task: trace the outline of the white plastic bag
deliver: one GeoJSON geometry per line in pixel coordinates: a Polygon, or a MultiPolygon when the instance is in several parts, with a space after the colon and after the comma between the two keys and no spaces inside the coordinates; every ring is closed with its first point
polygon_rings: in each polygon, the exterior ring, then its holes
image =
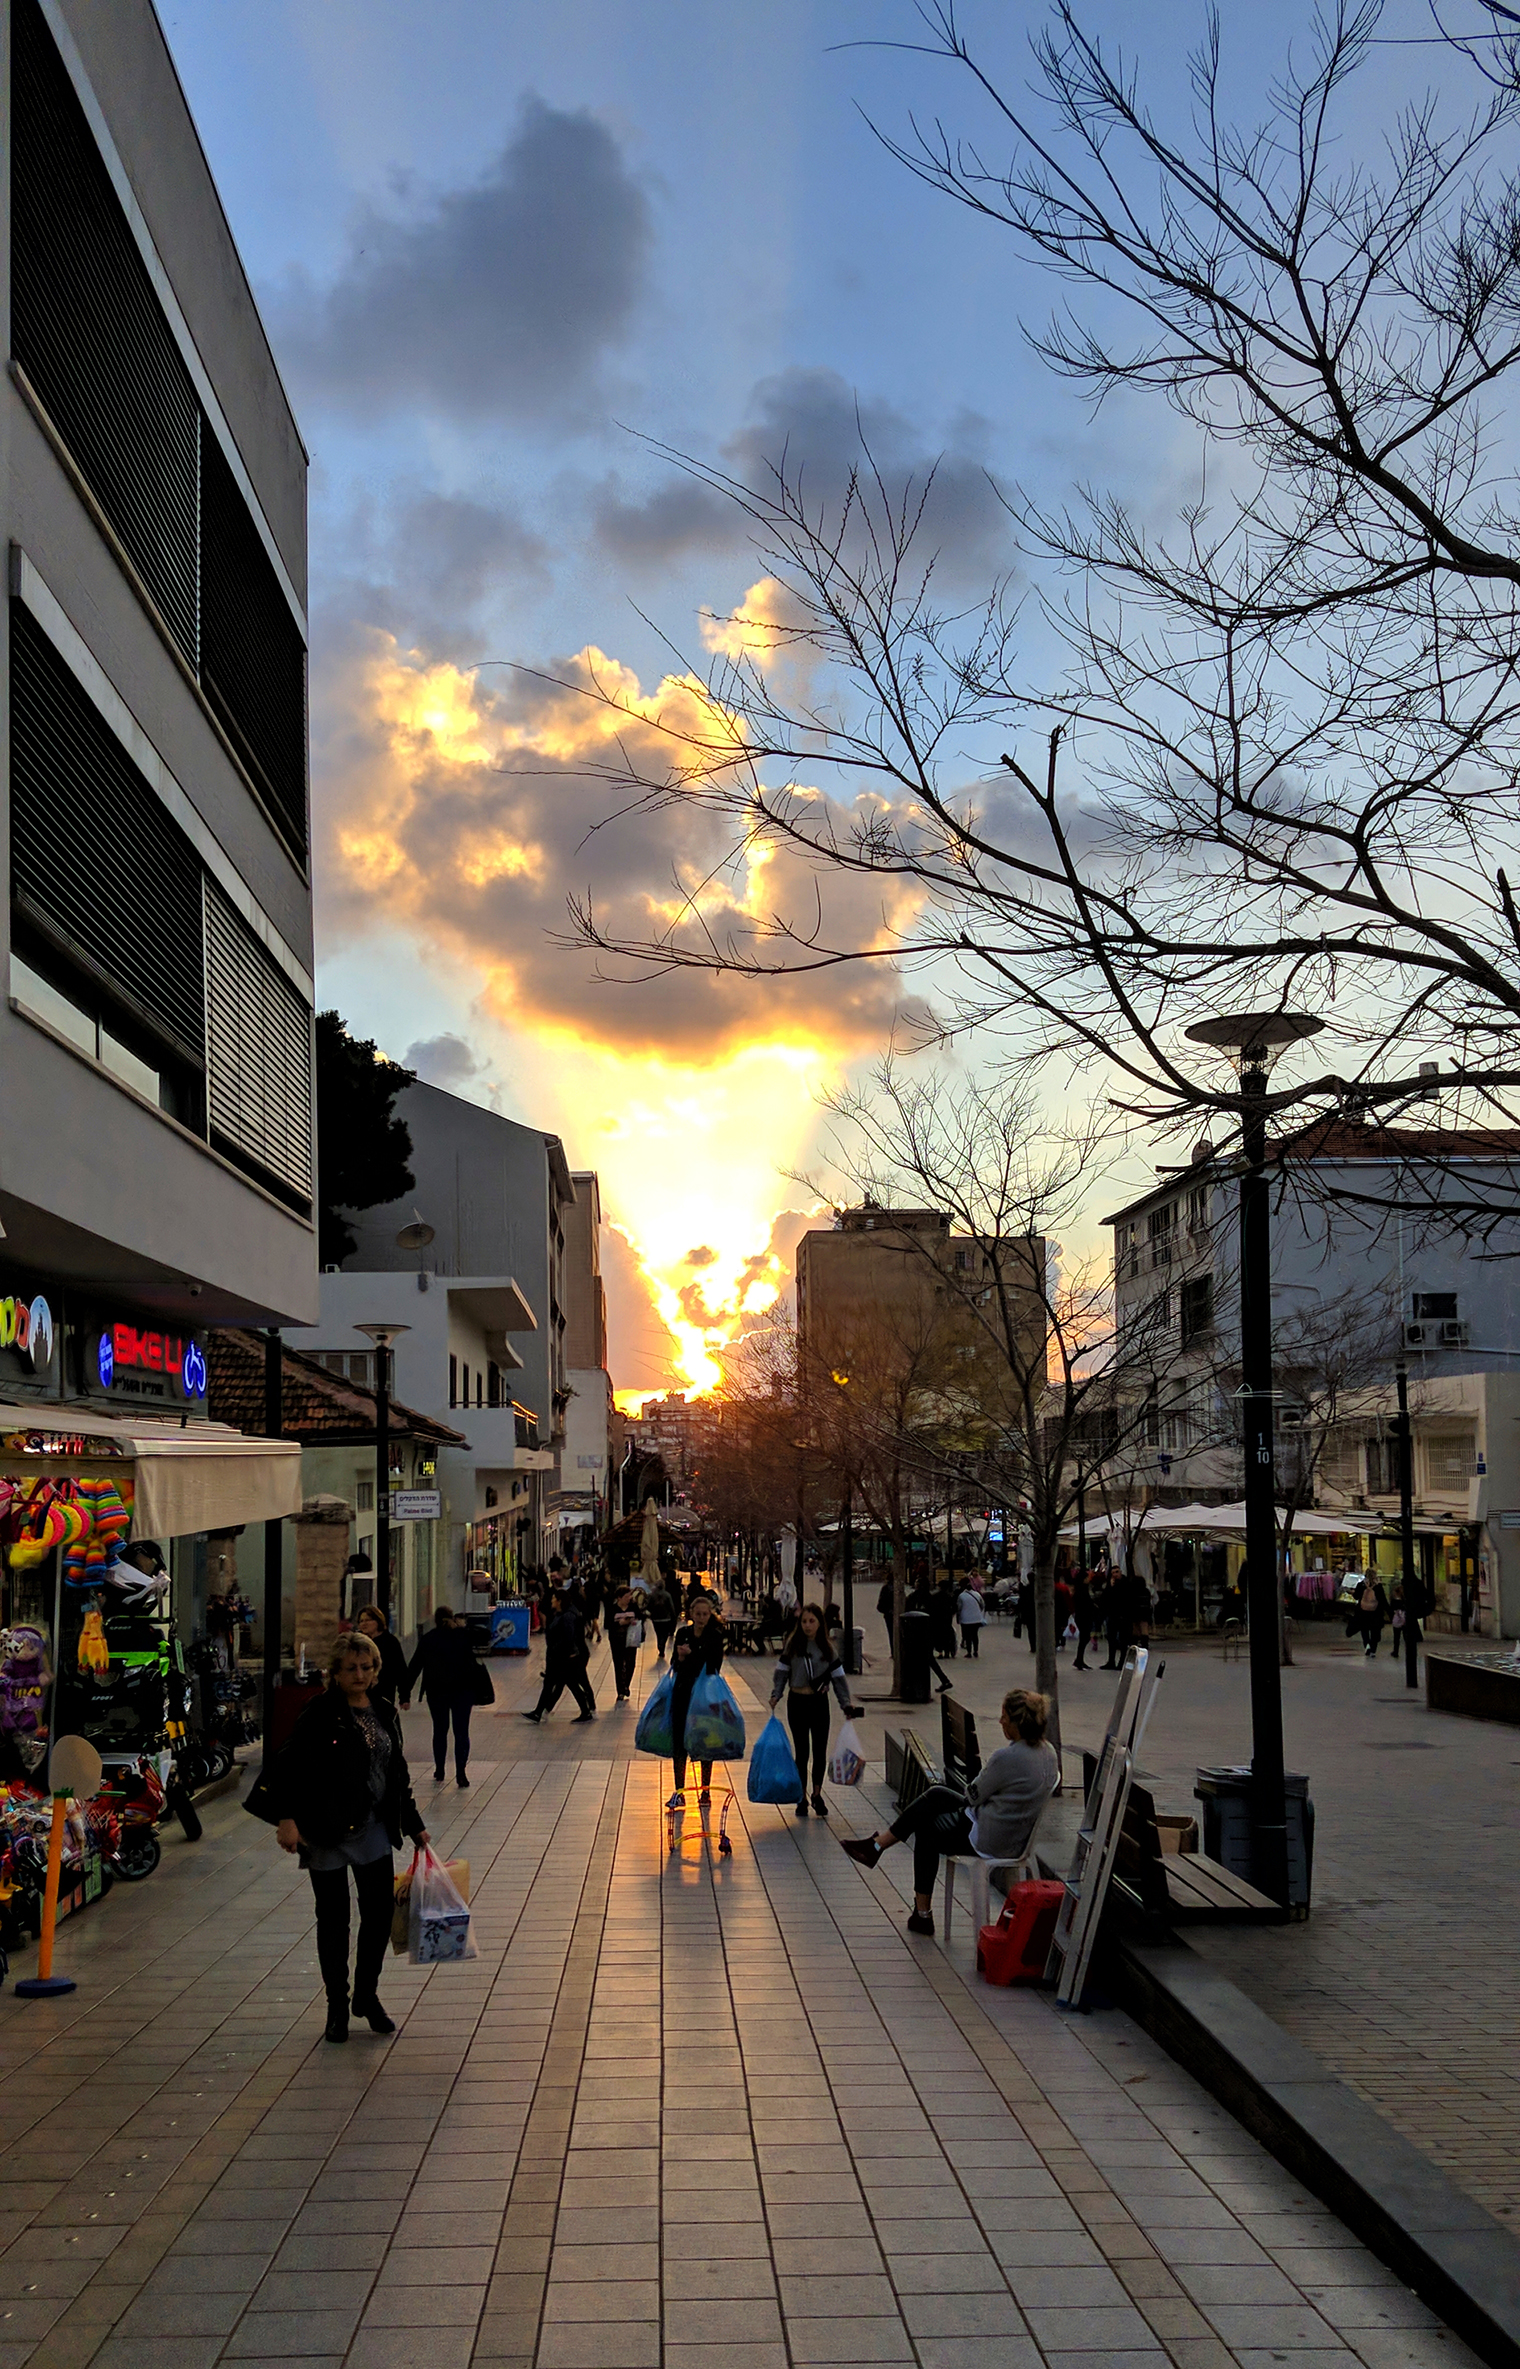
{"type": "Polygon", "coordinates": [[[846,1720],[839,1732],[829,1764],[829,1775],[832,1782],[842,1786],[852,1786],[859,1783],[865,1769],[865,1760],[858,1733],[851,1721],[846,1720]]]}
{"type": "Polygon", "coordinates": [[[476,1958],[479,1953],[473,1936],[471,1910],[441,1861],[426,1848],[415,1865],[410,1891],[409,1961],[414,1964],[431,1964],[476,1958]]]}

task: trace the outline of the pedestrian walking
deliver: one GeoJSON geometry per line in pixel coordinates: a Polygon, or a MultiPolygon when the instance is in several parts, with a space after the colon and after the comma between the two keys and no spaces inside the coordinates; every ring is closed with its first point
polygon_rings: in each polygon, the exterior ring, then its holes
{"type": "Polygon", "coordinates": [[[476,1684],[476,1656],[467,1628],[446,1605],[436,1608],[433,1630],[422,1635],[406,1673],[402,1705],[407,1708],[413,1691],[419,1691],[431,1709],[433,1725],[434,1783],[445,1781],[449,1733],[452,1725],[457,1786],[469,1787],[467,1768],[470,1746],[470,1724],[476,1684]]]}
{"type": "MultiPolygon", "coordinates": [[[[684,1808],[686,1768],[685,1735],[687,1715],[695,1682],[705,1672],[715,1674],[721,1668],[727,1634],[710,1596],[704,1592],[693,1597],[689,1620],[675,1632],[672,1648],[674,1680],[671,1704],[671,1729],[673,1746],[674,1788],[666,1807],[684,1808]]],[[[704,1759],[700,1765],[700,1803],[710,1800],[712,1762],[704,1759]]]]}
{"type": "Polygon", "coordinates": [[[815,1604],[804,1605],[780,1651],[769,1703],[773,1711],[785,1691],[787,1698],[787,1717],[804,1794],[795,1807],[798,1819],[809,1815],[809,1763],[814,1771],[810,1806],[819,1817],[827,1818],[828,1810],[822,1791],[827,1764],[830,1718],[828,1693],[831,1686],[846,1716],[853,1708],[843,1665],[828,1638],[826,1616],[815,1604]]]}
{"type": "Polygon", "coordinates": [[[1086,1572],[1078,1571],[1072,1589],[1072,1616],[1077,1626],[1077,1648],[1074,1663],[1074,1670],[1086,1671],[1088,1667],[1085,1656],[1088,1644],[1094,1631],[1096,1615],[1092,1594],[1086,1572]]]}
{"type": "Polygon", "coordinates": [[[928,1597],[931,1617],[931,1650],[934,1655],[953,1659],[958,1651],[957,1626],[958,1595],[948,1573],[943,1580],[936,1582],[928,1597]]]}
{"type": "Polygon", "coordinates": [[[568,1688],[579,1707],[578,1723],[596,1718],[595,1700],[586,1673],[590,1653],[586,1644],[583,1618],[572,1590],[551,1589],[545,1633],[545,1662],[540,1696],[535,1708],[520,1715],[536,1723],[542,1720],[568,1688]]]}
{"type": "Polygon", "coordinates": [[[959,1596],[956,1608],[963,1652],[970,1658],[979,1658],[980,1628],[986,1623],[987,1616],[983,1601],[978,1592],[968,1583],[959,1596]]]}
{"type": "Polygon", "coordinates": [[[949,1786],[934,1787],[917,1797],[891,1826],[871,1836],[844,1840],[845,1852],[870,1869],[897,1842],[912,1839],[914,1846],[914,1909],[907,1921],[911,1933],[933,1935],[933,1891],[941,1859],[974,1853],[1015,1863],[1026,1855],[1044,1806],[1060,1782],[1059,1762],[1045,1735],[1049,1707],[1043,1694],[1017,1688],[1004,1697],[1000,1719],[1006,1743],[993,1752],[964,1795],[949,1786]]]}
{"type": "Polygon", "coordinates": [[[632,1585],[616,1590],[607,1623],[607,1634],[612,1657],[617,1702],[629,1702],[637,1660],[637,1650],[642,1641],[643,1625],[642,1611],[632,1585]]]}
{"type": "Polygon", "coordinates": [[[878,1591],[877,1608],[886,1629],[889,1656],[895,1652],[895,1638],[894,1619],[895,1595],[893,1579],[889,1576],[878,1591]]]}
{"type": "Polygon", "coordinates": [[[1055,1579],[1053,1585],[1053,1601],[1056,1648],[1057,1653],[1064,1651],[1066,1631],[1071,1619],[1074,1598],[1072,1588],[1063,1575],[1055,1579]]]}
{"type": "Polygon", "coordinates": [[[360,1608],[355,1617],[355,1631],[368,1637],[376,1646],[380,1659],[380,1675],[374,1691],[393,1704],[407,1695],[407,1658],[399,1639],[391,1632],[386,1615],[372,1602],[360,1608]]]}
{"type": "Polygon", "coordinates": [[[668,1589],[661,1579],[644,1587],[644,1599],[657,1647],[657,1663],[665,1663],[670,1640],[675,1624],[675,1605],[668,1589]]]}
{"type": "Polygon", "coordinates": [[[1109,1655],[1104,1667],[1111,1670],[1122,1665],[1129,1641],[1129,1610],[1128,1583],[1120,1573],[1111,1570],[1105,1600],[1105,1634],[1109,1655]]]}
{"type": "Polygon", "coordinates": [[[1035,1653],[1037,1643],[1034,1583],[1031,1578],[1021,1583],[1015,1625],[1016,1637],[1022,1627],[1026,1635],[1030,1652],[1035,1653]]]}
{"type": "Polygon", "coordinates": [[[1388,1599],[1382,1584],[1369,1572],[1357,1597],[1355,1624],[1361,1635],[1365,1658],[1375,1657],[1389,1613],[1388,1599]]]}
{"type": "Polygon", "coordinates": [[[255,1785],[244,1807],[275,1826],[278,1841],[309,1873],[314,1896],[318,1960],[327,2000],[326,2040],[347,2042],[350,2010],[383,2036],[396,2028],[378,1999],[378,1981],[391,1931],[395,1886],[393,1854],[405,1834],[420,1846],[430,1840],[412,1793],[396,1706],[379,1692],[380,1655],[372,1639],[353,1630],[338,1638],[329,1661],[327,1691],[303,1710],[287,1743],[255,1785]],[[351,1996],[349,1987],[350,1869],[360,1909],[351,1996]]]}

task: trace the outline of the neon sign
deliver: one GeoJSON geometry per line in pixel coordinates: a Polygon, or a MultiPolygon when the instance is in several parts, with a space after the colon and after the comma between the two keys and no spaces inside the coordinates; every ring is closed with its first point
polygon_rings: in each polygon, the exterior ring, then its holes
{"type": "Polygon", "coordinates": [[[41,1370],[52,1362],[54,1331],[52,1314],[47,1300],[39,1295],[29,1303],[22,1298],[11,1296],[0,1298],[0,1348],[15,1348],[27,1355],[34,1369],[41,1370]]]}
{"type": "Polygon", "coordinates": [[[194,1340],[155,1330],[142,1330],[125,1323],[116,1323],[102,1330],[97,1343],[96,1362],[101,1388],[109,1390],[131,1370],[160,1374],[181,1384],[187,1398],[205,1398],[207,1387],[207,1369],[204,1355],[194,1340]]]}

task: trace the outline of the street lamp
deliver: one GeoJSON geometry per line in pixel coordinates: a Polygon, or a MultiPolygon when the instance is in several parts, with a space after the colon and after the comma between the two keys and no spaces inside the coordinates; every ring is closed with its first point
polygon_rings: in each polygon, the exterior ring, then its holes
{"type": "Polygon", "coordinates": [[[390,1513],[389,1490],[390,1464],[390,1400],[389,1355],[391,1342],[411,1329],[407,1324],[386,1322],[361,1324],[354,1327],[372,1340],[376,1345],[376,1602],[388,1625],[390,1606],[390,1513]]]}
{"type": "Polygon", "coordinates": [[[1252,1721],[1252,1813],[1255,1836],[1255,1873],[1261,1889],[1281,1906],[1288,1906],[1287,1838],[1279,1638],[1279,1593],[1274,1475],[1273,1374],[1269,1192],[1266,1173],[1266,1079],[1278,1055],[1325,1025],[1319,1017],[1285,1012],[1226,1015],[1195,1024],[1185,1032],[1190,1041],[1232,1054],[1241,1084],[1243,1168],[1240,1181],[1240,1306],[1245,1505],[1252,1721]]]}

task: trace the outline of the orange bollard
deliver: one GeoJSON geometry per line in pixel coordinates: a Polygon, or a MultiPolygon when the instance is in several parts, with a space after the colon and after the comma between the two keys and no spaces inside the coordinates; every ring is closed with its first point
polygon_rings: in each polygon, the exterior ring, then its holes
{"type": "Polygon", "coordinates": [[[37,1971],[36,1976],[18,1980],[14,1987],[17,1997],[52,1997],[73,1991],[77,1986],[72,1978],[52,1975],[52,1965],[63,1841],[69,1794],[54,1792],[37,1971]]]}

